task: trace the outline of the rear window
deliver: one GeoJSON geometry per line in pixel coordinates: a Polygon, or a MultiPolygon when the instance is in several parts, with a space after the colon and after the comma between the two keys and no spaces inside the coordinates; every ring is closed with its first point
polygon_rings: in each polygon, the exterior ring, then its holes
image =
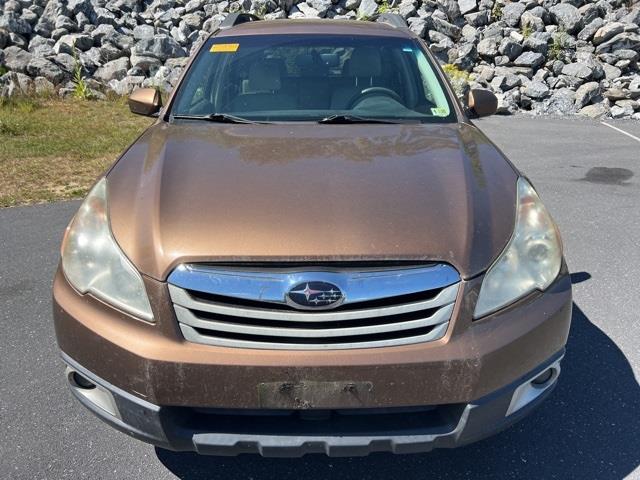
{"type": "Polygon", "coordinates": [[[229,114],[253,120],[272,121],[316,121],[331,115],[344,114],[384,119],[447,122],[455,121],[452,104],[433,66],[417,41],[410,39],[371,36],[323,35],[262,35],[213,38],[202,48],[180,87],[171,111],[171,115],[190,115],[229,114]]]}

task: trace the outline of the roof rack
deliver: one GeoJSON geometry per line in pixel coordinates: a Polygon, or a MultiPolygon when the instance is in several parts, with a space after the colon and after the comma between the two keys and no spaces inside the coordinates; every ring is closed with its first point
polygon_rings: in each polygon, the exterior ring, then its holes
{"type": "Polygon", "coordinates": [[[395,13],[382,13],[377,17],[376,21],[380,23],[384,23],[389,25],[395,28],[407,29],[408,27],[406,20],[400,15],[395,13]]]}
{"type": "Polygon", "coordinates": [[[228,15],[220,25],[219,29],[228,29],[241,24],[251,22],[263,20],[261,18],[253,14],[247,13],[236,12],[228,15]]]}

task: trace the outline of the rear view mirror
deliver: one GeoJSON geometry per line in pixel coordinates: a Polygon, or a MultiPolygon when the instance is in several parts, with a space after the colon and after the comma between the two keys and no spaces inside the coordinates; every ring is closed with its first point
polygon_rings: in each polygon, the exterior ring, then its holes
{"type": "Polygon", "coordinates": [[[469,92],[468,99],[468,107],[479,117],[489,116],[495,114],[497,110],[498,100],[496,96],[491,91],[482,89],[473,89],[469,92]]]}
{"type": "Polygon", "coordinates": [[[128,102],[131,113],[148,116],[151,116],[159,112],[162,106],[162,102],[160,94],[158,90],[151,88],[142,88],[134,91],[130,96],[128,102]]]}

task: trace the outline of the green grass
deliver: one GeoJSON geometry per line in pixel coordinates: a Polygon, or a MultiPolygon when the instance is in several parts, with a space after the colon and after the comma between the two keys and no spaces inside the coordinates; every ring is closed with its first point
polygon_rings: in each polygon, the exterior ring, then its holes
{"type": "Polygon", "coordinates": [[[153,120],[131,114],[124,100],[119,98],[106,101],[83,101],[75,99],[41,98],[29,97],[16,99],[0,99],[0,207],[73,198],[83,196],[94,181],[117,157],[153,120]]]}

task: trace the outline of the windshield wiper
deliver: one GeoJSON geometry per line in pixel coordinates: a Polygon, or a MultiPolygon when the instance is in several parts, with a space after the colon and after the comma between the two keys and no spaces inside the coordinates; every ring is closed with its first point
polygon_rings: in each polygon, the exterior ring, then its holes
{"type": "Polygon", "coordinates": [[[170,118],[176,119],[199,120],[220,123],[249,124],[254,124],[267,123],[265,122],[260,122],[247,119],[228,114],[222,113],[214,113],[206,115],[184,115],[180,114],[174,115],[170,118]]]}
{"type": "Polygon", "coordinates": [[[344,114],[336,114],[324,118],[318,121],[318,123],[323,124],[347,124],[366,123],[370,123],[391,124],[402,123],[388,119],[374,118],[370,118],[352,115],[344,114]]]}

